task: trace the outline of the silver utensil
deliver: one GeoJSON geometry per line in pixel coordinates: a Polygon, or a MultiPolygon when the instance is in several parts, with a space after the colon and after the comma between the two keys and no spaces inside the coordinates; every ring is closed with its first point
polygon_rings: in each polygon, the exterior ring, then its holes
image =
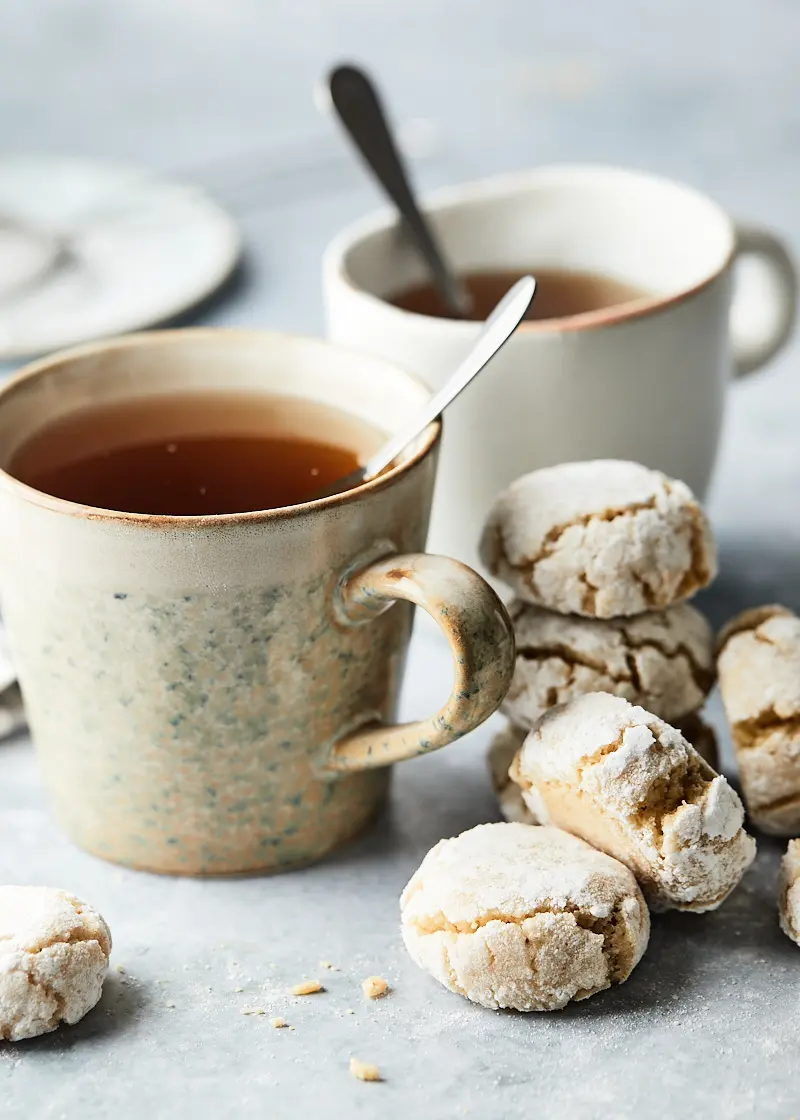
{"type": "Polygon", "coordinates": [[[377,91],[369,77],[354,65],[341,65],[332,70],[327,79],[327,86],[333,108],[365,161],[395,205],[428,267],[437,291],[454,317],[465,318],[470,315],[472,300],[466,288],[447,263],[428,222],[417,205],[412,188],[377,91]]]}
{"type": "Polygon", "coordinates": [[[327,497],[349,490],[377,476],[414,440],[432,423],[486,365],[508,340],[524,317],[534,296],[536,283],[532,276],[525,276],[516,282],[491,312],[470,351],[440,390],[431,397],[419,414],[386,442],[362,467],[314,494],[311,500],[327,497]]]}

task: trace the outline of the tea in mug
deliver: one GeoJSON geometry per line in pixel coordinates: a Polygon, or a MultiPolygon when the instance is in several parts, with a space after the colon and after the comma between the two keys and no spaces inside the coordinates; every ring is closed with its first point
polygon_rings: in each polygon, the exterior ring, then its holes
{"type": "MultiPolygon", "coordinates": [[[[547,320],[568,317],[646,298],[651,294],[647,290],[601,274],[584,271],[548,268],[533,268],[526,270],[472,271],[461,276],[473,303],[470,319],[484,320],[508,290],[523,276],[529,274],[537,278],[536,294],[525,316],[525,320],[547,320]]],[[[452,316],[431,284],[423,283],[408,288],[390,297],[390,302],[402,309],[424,315],[447,318],[452,316]]]]}
{"type": "Polygon", "coordinates": [[[319,490],[356,470],[385,442],[386,435],[358,417],[317,401],[256,393],[212,391],[150,397],[88,408],[63,417],[39,430],[14,454],[6,470],[15,478],[54,497],[101,509],[154,515],[197,516],[266,510],[306,502],[319,490]]]}

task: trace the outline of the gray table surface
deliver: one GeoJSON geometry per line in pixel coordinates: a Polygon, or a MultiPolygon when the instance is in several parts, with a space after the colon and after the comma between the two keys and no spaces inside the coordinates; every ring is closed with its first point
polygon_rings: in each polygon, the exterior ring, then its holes
{"type": "MultiPolygon", "coordinates": [[[[0,1115],[18,1118],[375,1117],[684,1117],[789,1117],[800,1114],[800,951],[777,931],[774,888],[780,846],[766,839],[739,892],[715,915],[657,917],[648,953],[628,984],[557,1014],[525,1016],[484,1011],[439,988],[407,959],[398,936],[397,895],[426,850],[440,837],[497,817],[483,764],[489,727],[462,744],[397,770],[389,815],[371,831],[323,865],[279,878],[210,882],[159,879],[107,866],[71,848],[50,822],[27,741],[0,746],[0,881],[61,884],[95,902],[114,928],[114,966],[100,1007],[77,1027],[21,1045],[0,1044],[0,1115]],[[301,1002],[286,995],[290,984],[319,973],[322,958],[340,967],[323,975],[328,992],[301,1002]],[[379,1085],[358,1084],[346,1072],[350,1054],[379,1064],[387,1080],[379,1085]],[[370,972],[387,976],[394,989],[387,999],[368,1005],[358,984],[370,972]],[[287,1018],[297,1029],[280,1032],[240,1008],[257,1005],[287,1018]]],[[[378,70],[418,155],[417,178],[426,186],[544,161],[572,159],[626,163],[681,177],[712,193],[735,213],[768,222],[800,249],[800,68],[797,64],[800,10],[791,0],[673,0],[671,4],[456,0],[226,0],[6,0],[0,9],[0,110],[4,148],[116,158],[194,174],[232,208],[247,238],[247,265],[225,297],[202,311],[202,321],[320,331],[318,256],[331,233],[376,201],[311,105],[310,89],[316,75],[335,58],[359,58],[378,70]]],[[[800,608],[798,501],[800,402],[797,343],[768,371],[733,390],[710,510],[721,542],[722,575],[703,603],[716,623],[744,605],[777,599],[800,608]]],[[[449,680],[446,656],[433,634],[416,636],[403,704],[408,713],[421,714],[438,702],[449,680]]]]}

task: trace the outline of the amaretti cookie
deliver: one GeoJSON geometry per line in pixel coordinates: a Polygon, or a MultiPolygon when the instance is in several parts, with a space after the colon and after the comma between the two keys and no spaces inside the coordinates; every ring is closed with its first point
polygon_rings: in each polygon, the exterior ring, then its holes
{"type": "Polygon", "coordinates": [[[446,987],[485,1007],[527,1011],[560,1009],[571,1000],[582,1000],[628,977],[645,950],[649,935],[649,913],[633,875],[622,864],[561,830],[513,823],[481,825],[432,847],[402,893],[401,902],[403,939],[412,958],[446,987]]]}
{"type": "Polygon", "coordinates": [[[730,725],[746,806],[754,824],[767,833],[790,836],[800,832],[800,618],[781,606],[766,606],[743,612],[729,623],[720,636],[718,666],[721,697],[730,725]]]}
{"type": "Polygon", "coordinates": [[[61,1023],[76,1024],[100,999],[111,947],[111,937],[104,919],[90,906],[64,891],[32,886],[0,886],[0,1039],[16,1041],[54,1031],[61,1023]]]}
{"type": "Polygon", "coordinates": [[[786,852],[782,859],[779,877],[779,891],[778,898],[779,920],[781,928],[786,935],[800,945],[800,840],[794,839],[789,841],[786,852]]]}
{"type": "Polygon", "coordinates": [[[702,614],[688,604],[626,618],[603,620],[561,615],[517,600],[509,608],[515,631],[517,649],[515,675],[501,708],[513,723],[530,729],[549,708],[593,691],[606,691],[658,713],[665,720],[674,722],[701,708],[714,682],[714,642],[711,627],[702,614]]]}
{"type": "Polygon", "coordinates": [[[527,737],[511,768],[511,777],[521,786],[525,800],[538,820],[567,829],[631,867],[653,909],[714,910],[731,892],[754,857],[756,844],[742,829],[744,813],[740,799],[725,778],[715,773],[676,729],[640,707],[606,693],[592,693],[548,712],[527,737]]]}
{"type": "Polygon", "coordinates": [[[481,557],[488,570],[508,584],[519,598],[554,611],[603,618],[626,616],[666,607],[688,598],[711,581],[716,573],[716,551],[707,518],[687,486],[639,464],[612,459],[564,464],[536,471],[517,480],[497,498],[487,520],[481,542],[481,557]]]}
{"type": "MultiPolygon", "coordinates": [[[[532,824],[540,823],[525,801],[520,787],[511,777],[509,772],[515,756],[522,746],[527,734],[526,730],[509,724],[494,736],[489,747],[488,762],[493,787],[501,814],[506,821],[516,821],[532,824]]],[[[719,762],[717,740],[714,730],[695,714],[691,714],[679,722],[678,729],[697,752],[712,769],[719,772],[719,762]]]]}

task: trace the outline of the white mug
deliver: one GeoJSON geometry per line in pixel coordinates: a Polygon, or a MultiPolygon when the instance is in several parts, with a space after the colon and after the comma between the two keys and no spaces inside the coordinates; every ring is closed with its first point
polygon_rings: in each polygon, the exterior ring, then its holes
{"type": "MultiPolygon", "coordinates": [[[[636,460],[684,480],[702,499],[713,469],[729,381],[761,367],[787,342],[796,317],[797,274],[785,247],[769,232],[735,224],[717,204],[689,187],[643,173],[608,166],[549,166],[448,189],[425,206],[449,259],[457,271],[556,268],[600,273],[643,289],[642,299],[567,317],[524,323],[488,368],[448,410],[428,547],[476,564],[480,528],[495,495],[518,476],[559,462],[609,457],[636,460]],[[744,254],[760,258],[761,269],[744,273],[736,299],[732,299],[734,263],[744,254]]],[[[343,232],[326,249],[323,271],[328,338],[399,362],[438,388],[476,337],[478,323],[413,314],[389,303],[392,296],[427,278],[423,264],[389,212],[366,218],[343,232]]]]}

